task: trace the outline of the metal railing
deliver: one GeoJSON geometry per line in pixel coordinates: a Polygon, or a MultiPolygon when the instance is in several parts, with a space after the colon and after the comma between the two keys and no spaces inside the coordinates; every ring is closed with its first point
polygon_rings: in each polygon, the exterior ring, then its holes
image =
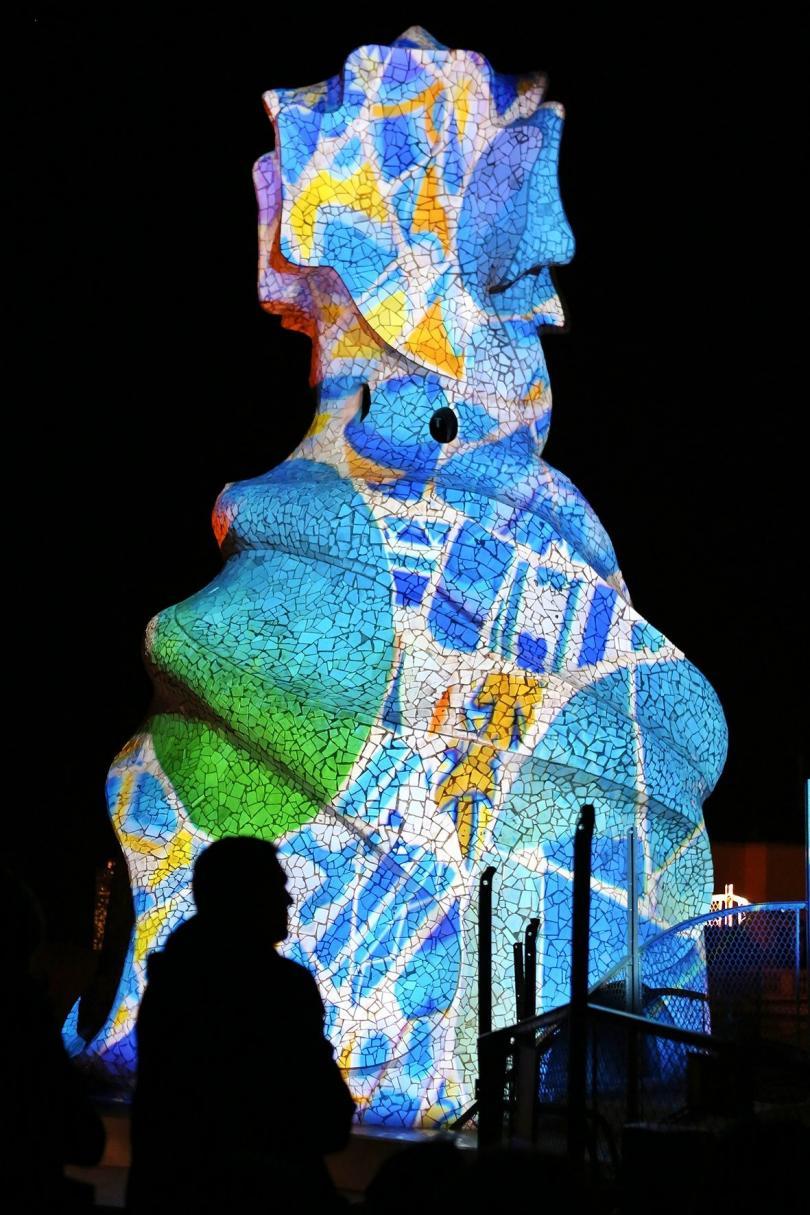
{"type": "MultiPolygon", "coordinates": [[[[593,830],[593,806],[582,806],[574,842],[571,1004],[533,1016],[533,974],[526,974],[525,961],[534,959],[535,920],[525,949],[515,949],[518,1024],[494,1031],[482,1022],[478,1045],[478,1099],[459,1125],[476,1112],[480,1147],[506,1142],[542,1143],[546,1150],[565,1150],[572,1159],[618,1160],[622,1128],[640,1119],[657,1122],[699,1118],[704,1128],[711,1117],[742,1114],[756,1099],[779,1103],[810,1099],[810,1057],[808,1043],[806,931],[802,931],[803,903],[769,903],[721,909],[676,926],[635,949],[591,990],[587,989],[591,835],[593,830]]],[[[638,903],[628,907],[628,943],[637,943],[638,903]]],[[[490,952],[478,976],[482,989],[491,989],[490,952]]],[[[489,910],[493,874],[486,874],[489,910]]],[[[489,916],[480,929],[488,944],[489,916]]],[[[632,860],[636,842],[630,837],[628,852],[632,860]]]]}
{"type": "Polygon", "coordinates": [[[635,1012],[659,1023],[736,1040],[775,1040],[810,1050],[808,1009],[806,935],[802,922],[807,914],[806,904],[797,902],[773,902],[715,911],[673,927],[645,943],[633,958],[626,958],[590,990],[591,1001],[635,1012]]]}
{"type": "MultiPolygon", "coordinates": [[[[704,1127],[714,1119],[744,1113],[756,1099],[778,1104],[805,1101],[810,1097],[810,1060],[805,1053],[778,1041],[741,1042],[689,1030],[590,1002],[586,1010],[586,1053],[582,1141],[574,1146],[596,1162],[619,1162],[622,1127],[633,1122],[669,1123],[699,1119],[704,1127]]],[[[491,1033],[479,1039],[479,1094],[478,1135],[481,1148],[502,1144],[541,1144],[546,1151],[571,1151],[571,1110],[569,1096],[571,1022],[570,1005],[491,1033]]]]}
{"type": "MultiPolygon", "coordinates": [[[[582,1141],[576,1149],[586,1149],[591,1159],[617,1161],[622,1125],[641,1118],[652,1121],[670,1120],[689,1108],[690,1056],[703,1056],[713,1061],[724,1074],[733,1072],[736,1045],[597,1004],[588,1004],[585,1019],[586,1062],[582,1141]]],[[[570,1151],[570,1103],[568,1098],[571,1030],[570,1006],[565,1007],[485,1036],[479,1043],[479,1146],[484,1147],[506,1142],[524,1144],[541,1142],[546,1150],[570,1151]]]]}

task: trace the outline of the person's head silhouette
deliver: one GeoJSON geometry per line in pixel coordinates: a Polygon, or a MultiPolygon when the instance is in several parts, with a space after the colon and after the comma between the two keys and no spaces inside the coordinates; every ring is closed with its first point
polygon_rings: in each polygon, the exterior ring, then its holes
{"type": "Polygon", "coordinates": [[[274,944],[285,939],[288,934],[288,909],[293,901],[287,890],[287,877],[278,859],[276,847],[270,842],[248,837],[227,837],[210,845],[198,858],[193,871],[192,888],[198,915],[207,921],[235,927],[241,931],[266,935],[274,944]]]}

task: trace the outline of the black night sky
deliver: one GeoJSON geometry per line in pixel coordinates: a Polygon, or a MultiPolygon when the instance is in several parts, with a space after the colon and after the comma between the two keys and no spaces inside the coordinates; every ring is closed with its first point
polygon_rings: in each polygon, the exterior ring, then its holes
{"type": "Polygon", "coordinates": [[[436,6],[394,3],[327,17],[307,4],[218,9],[214,17],[186,6],[170,15],[103,18],[49,8],[32,23],[37,63],[24,97],[35,164],[20,182],[18,226],[33,233],[27,277],[37,296],[31,371],[42,386],[21,415],[23,439],[7,458],[16,477],[7,565],[7,644],[19,677],[13,703],[21,737],[6,752],[18,786],[7,813],[26,822],[16,856],[65,937],[88,921],[94,866],[115,848],[102,800],[106,767],[148,708],[149,685],[140,663],[141,636],[149,616],[199,589],[221,568],[208,517],[222,484],[261,473],[288,455],[306,430],[315,401],[307,385],[309,343],[260,311],[256,301],[256,214],[250,167],[272,143],[260,96],[267,87],[307,84],[339,72],[346,53],[363,42],[386,42],[417,21],[446,43],[481,50],[501,72],[542,68],[567,112],[560,189],[578,244],[574,262],[556,272],[570,328],[544,339],[555,400],[547,460],[568,474],[591,501],[611,535],[637,609],[684,650],[715,686],[727,714],[731,745],[725,774],[705,810],[711,836],[721,839],[801,840],[807,612],[803,500],[807,474],[803,441],[798,306],[805,280],[804,108],[797,28],[742,19],[711,29],[671,8],[667,19],[616,17],[589,31],[587,7],[561,25],[535,6],[496,5],[494,18],[445,15],[436,6]]]}

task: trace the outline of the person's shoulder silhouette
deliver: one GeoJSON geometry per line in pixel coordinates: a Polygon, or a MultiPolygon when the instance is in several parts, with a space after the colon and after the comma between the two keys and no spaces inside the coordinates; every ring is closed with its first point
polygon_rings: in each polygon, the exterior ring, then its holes
{"type": "Polygon", "coordinates": [[[346,1145],[355,1107],[324,1034],[324,1009],[314,977],[303,967],[279,955],[274,946],[288,935],[286,876],[271,843],[236,836],[213,843],[197,860],[192,884],[198,913],[175,930],[162,952],[150,955],[147,985],[137,1020],[138,1076],[133,1108],[130,1206],[141,1211],[185,1204],[185,1209],[203,1209],[217,1200],[312,1198],[324,1205],[333,1194],[321,1156],[346,1145]]]}

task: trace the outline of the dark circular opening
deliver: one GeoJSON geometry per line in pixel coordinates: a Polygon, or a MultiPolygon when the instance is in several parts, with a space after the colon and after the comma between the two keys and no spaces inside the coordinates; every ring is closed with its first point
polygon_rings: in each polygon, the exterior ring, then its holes
{"type": "Polygon", "coordinates": [[[444,406],[432,414],[429,425],[431,435],[437,442],[446,443],[453,441],[456,437],[458,432],[458,421],[453,409],[444,406]]]}
{"type": "Polygon", "coordinates": [[[363,384],[362,389],[360,409],[360,421],[364,420],[369,413],[371,402],[370,390],[368,384],[363,384]]]}

